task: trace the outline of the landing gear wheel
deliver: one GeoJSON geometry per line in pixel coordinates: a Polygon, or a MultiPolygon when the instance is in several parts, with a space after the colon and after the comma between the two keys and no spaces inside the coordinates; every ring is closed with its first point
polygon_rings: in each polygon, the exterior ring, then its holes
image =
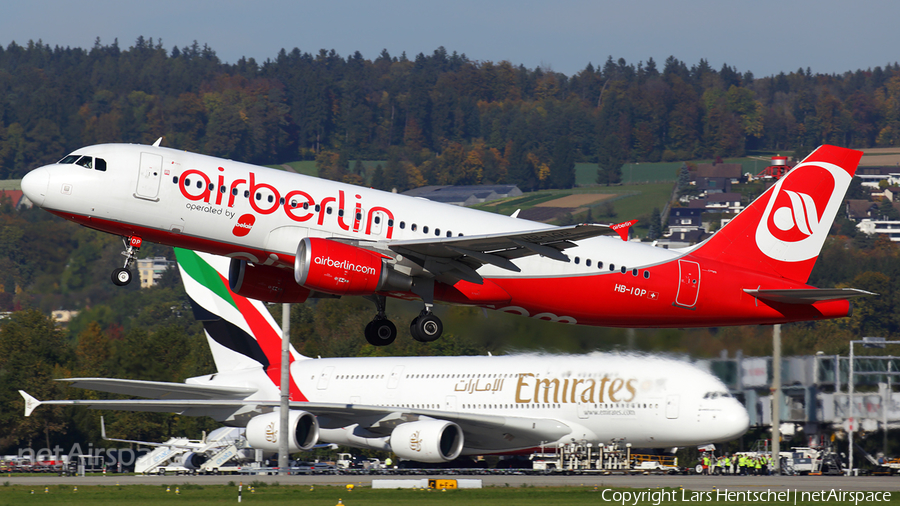
{"type": "Polygon", "coordinates": [[[118,286],[123,286],[127,285],[131,282],[132,278],[132,273],[128,269],[122,268],[116,268],[112,273],[111,278],[112,282],[118,286]]]}
{"type": "Polygon", "coordinates": [[[385,346],[393,343],[397,335],[397,330],[395,326],[390,320],[384,319],[375,319],[367,324],[365,330],[365,336],[368,343],[374,346],[385,346]]]}
{"type": "Polygon", "coordinates": [[[437,340],[441,336],[443,328],[441,320],[437,316],[432,313],[424,313],[413,319],[410,325],[410,332],[415,340],[422,342],[431,342],[437,340]]]}

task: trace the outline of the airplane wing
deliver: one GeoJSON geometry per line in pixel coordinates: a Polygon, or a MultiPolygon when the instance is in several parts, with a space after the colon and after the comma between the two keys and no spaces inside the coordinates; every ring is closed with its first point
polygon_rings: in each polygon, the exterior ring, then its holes
{"type": "Polygon", "coordinates": [[[57,381],[70,382],[73,387],[88,389],[118,394],[144,397],[152,399],[176,399],[180,400],[195,399],[243,399],[257,391],[257,389],[251,388],[197,385],[191,384],[108,378],[68,378],[55,380],[57,381]]]}
{"type": "MultiPolygon", "coordinates": [[[[291,402],[291,408],[303,410],[315,414],[322,428],[339,428],[356,426],[367,434],[377,437],[387,436],[399,424],[422,419],[440,419],[457,423],[463,430],[466,448],[478,450],[512,450],[537,446],[546,441],[555,441],[571,432],[571,428],[563,422],[551,419],[458,413],[422,409],[330,403],[291,402]]],[[[268,410],[279,407],[279,401],[258,401],[197,399],[165,400],[156,399],[100,400],[59,400],[41,401],[21,390],[19,392],[25,400],[25,416],[29,416],[40,405],[84,406],[91,409],[157,412],[171,412],[188,415],[208,414],[213,412],[228,413],[268,410]]]]}
{"type": "Polygon", "coordinates": [[[847,288],[830,288],[828,289],[779,289],[775,290],[757,289],[744,289],[744,292],[757,298],[770,301],[791,304],[813,304],[821,301],[846,299],[859,296],[878,295],[861,289],[847,288]]]}
{"type": "Polygon", "coordinates": [[[435,275],[449,273],[457,277],[481,285],[481,276],[474,271],[482,265],[489,264],[514,272],[521,272],[519,268],[510,260],[536,254],[568,263],[569,259],[562,251],[575,246],[577,241],[606,234],[616,230],[613,226],[593,224],[582,224],[562,227],[553,227],[536,230],[506,233],[395,241],[385,243],[385,248],[407,257],[435,275]]]}

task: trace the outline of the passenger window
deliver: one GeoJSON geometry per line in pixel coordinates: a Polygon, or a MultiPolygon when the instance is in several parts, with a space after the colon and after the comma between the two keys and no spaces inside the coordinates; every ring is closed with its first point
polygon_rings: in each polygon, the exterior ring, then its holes
{"type": "Polygon", "coordinates": [[[355,219],[358,221],[360,221],[362,218],[362,214],[360,213],[356,213],[355,219]]]}
{"type": "Polygon", "coordinates": [[[615,271],[615,264],[609,264],[609,270],[612,271],[610,272],[615,271]]]}
{"type": "Polygon", "coordinates": [[[176,184],[178,183],[178,176],[173,176],[173,183],[176,184]]]}
{"type": "Polygon", "coordinates": [[[331,213],[332,215],[332,209],[333,208],[330,207],[326,208],[326,213],[330,215],[331,213]]]}
{"type": "Polygon", "coordinates": [[[209,191],[214,191],[215,187],[216,186],[212,183],[209,183],[208,188],[209,191]]]}
{"type": "Polygon", "coordinates": [[[592,262],[590,259],[586,259],[585,264],[588,267],[590,267],[592,262]]]}
{"type": "Polygon", "coordinates": [[[403,221],[402,220],[399,224],[399,228],[401,229],[405,229],[405,222],[403,221]]]}
{"type": "Polygon", "coordinates": [[[394,220],[392,219],[388,219],[388,225],[389,227],[393,227],[394,225],[394,220]]]}
{"type": "MultiPolygon", "coordinates": [[[[338,214],[339,217],[343,217],[344,215],[344,211],[343,209],[339,209],[338,214]]],[[[330,210],[329,213],[330,215],[330,210]]]]}
{"type": "Polygon", "coordinates": [[[202,181],[197,180],[196,186],[198,189],[202,189],[203,187],[202,181]]]}
{"type": "Polygon", "coordinates": [[[100,158],[95,158],[95,167],[94,165],[95,170],[102,171],[106,171],[107,169],[107,165],[105,160],[100,158]]]}
{"type": "Polygon", "coordinates": [[[427,226],[423,226],[423,233],[426,234],[428,233],[429,227],[427,226]]]}
{"type": "Polygon", "coordinates": [[[414,222],[411,226],[411,231],[415,231],[414,232],[417,230],[417,226],[414,222]]]}
{"type": "Polygon", "coordinates": [[[648,270],[646,270],[643,272],[643,276],[645,279],[649,279],[650,275],[648,270]]]}
{"type": "Polygon", "coordinates": [[[597,264],[598,269],[602,269],[603,267],[603,263],[602,261],[598,261],[597,264]]]}
{"type": "Polygon", "coordinates": [[[452,233],[451,231],[447,231],[446,233],[446,237],[452,237],[452,233]]]}
{"type": "Polygon", "coordinates": [[[380,222],[380,217],[376,215],[373,220],[375,224],[379,224],[380,222]]]}
{"type": "Polygon", "coordinates": [[[633,269],[632,271],[632,275],[635,277],[639,276],[638,275],[638,269],[633,269]]]}
{"type": "Polygon", "coordinates": [[[249,190],[245,190],[243,196],[244,198],[248,198],[250,193],[249,190]]]}
{"type": "Polygon", "coordinates": [[[580,257],[576,256],[574,260],[575,265],[580,264],[580,257]]]}
{"type": "Polygon", "coordinates": [[[435,236],[440,236],[440,229],[437,229],[436,227],[434,234],[435,232],[435,236]]]}
{"type": "Polygon", "coordinates": [[[622,274],[626,273],[627,269],[625,266],[622,266],[621,268],[621,272],[622,274]]]}

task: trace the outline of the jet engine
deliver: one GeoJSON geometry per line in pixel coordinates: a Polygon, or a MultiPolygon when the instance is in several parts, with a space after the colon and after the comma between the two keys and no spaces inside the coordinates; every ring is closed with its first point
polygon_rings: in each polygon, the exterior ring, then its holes
{"type": "Polygon", "coordinates": [[[289,270],[271,266],[253,264],[245,260],[233,258],[230,263],[228,279],[230,289],[235,293],[245,297],[273,303],[304,303],[310,294],[310,290],[291,282],[289,270]]]}
{"type": "MultiPolygon", "coordinates": [[[[248,423],[246,429],[247,440],[253,448],[268,451],[278,451],[279,447],[280,419],[280,413],[274,412],[253,417],[248,423]]],[[[317,443],[319,436],[319,426],[316,417],[307,411],[291,410],[289,414],[288,427],[289,443],[289,451],[294,452],[301,450],[309,450],[317,443]]]]}
{"type": "Polygon", "coordinates": [[[207,456],[201,453],[191,452],[185,454],[182,458],[182,466],[187,469],[191,470],[195,470],[200,468],[207,460],[207,456]]]}
{"type": "Polygon", "coordinates": [[[456,459],[462,451],[464,438],[462,430],[457,424],[443,420],[423,420],[399,424],[392,432],[390,438],[391,449],[398,457],[419,462],[436,463],[446,462],[456,459]]]}
{"type": "Polygon", "coordinates": [[[337,295],[370,295],[378,291],[388,290],[409,291],[412,285],[412,278],[394,271],[390,266],[385,265],[384,256],[379,253],[341,242],[320,238],[304,238],[299,244],[295,260],[294,274],[296,283],[309,289],[337,295]]]}

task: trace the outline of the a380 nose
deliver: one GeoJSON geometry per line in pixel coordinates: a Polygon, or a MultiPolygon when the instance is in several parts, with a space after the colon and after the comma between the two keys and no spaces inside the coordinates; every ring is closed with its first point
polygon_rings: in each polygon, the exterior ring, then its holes
{"type": "Polygon", "coordinates": [[[21,182],[22,191],[36,206],[42,206],[47,192],[50,176],[49,171],[43,167],[31,171],[25,175],[21,182]]]}

